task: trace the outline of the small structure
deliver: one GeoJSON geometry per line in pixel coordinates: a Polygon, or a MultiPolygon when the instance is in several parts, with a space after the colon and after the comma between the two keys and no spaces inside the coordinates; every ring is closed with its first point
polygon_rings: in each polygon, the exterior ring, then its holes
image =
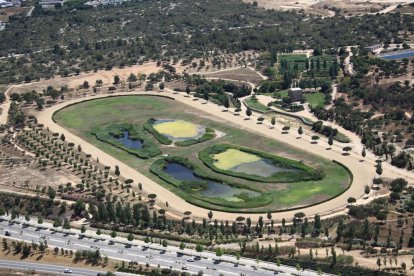
{"type": "Polygon", "coordinates": [[[382,44],[375,44],[373,45],[372,45],[364,47],[364,49],[365,49],[371,52],[374,52],[382,48],[382,44]]]}
{"type": "Polygon", "coordinates": [[[13,7],[13,3],[10,1],[0,0],[0,8],[2,8],[13,7]]]}
{"type": "Polygon", "coordinates": [[[291,102],[298,102],[302,100],[303,98],[303,90],[300,88],[296,87],[294,88],[290,88],[288,92],[288,95],[291,102]]]}
{"type": "Polygon", "coordinates": [[[42,8],[54,7],[53,6],[59,5],[63,6],[63,2],[65,1],[62,0],[42,0],[38,3],[42,6],[42,8]]]}

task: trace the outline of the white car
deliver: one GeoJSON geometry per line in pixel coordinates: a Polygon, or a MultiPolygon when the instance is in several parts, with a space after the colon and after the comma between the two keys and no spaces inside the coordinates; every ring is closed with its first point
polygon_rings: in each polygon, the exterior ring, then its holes
{"type": "Polygon", "coordinates": [[[64,268],[64,273],[66,273],[71,274],[72,272],[72,270],[68,268],[66,268],[65,270],[64,268]]]}
{"type": "Polygon", "coordinates": [[[192,262],[196,261],[192,258],[187,259],[188,262],[192,262]]]}

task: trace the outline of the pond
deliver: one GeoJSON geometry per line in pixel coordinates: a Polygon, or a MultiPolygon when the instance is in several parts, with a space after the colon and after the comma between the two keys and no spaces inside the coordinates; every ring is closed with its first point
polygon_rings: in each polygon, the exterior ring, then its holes
{"type": "Polygon", "coordinates": [[[280,167],[273,164],[269,161],[265,159],[262,159],[255,162],[249,163],[244,163],[234,167],[230,169],[232,171],[246,174],[255,175],[263,177],[269,177],[277,173],[288,172],[294,173],[300,171],[296,169],[286,168],[284,168],[280,167]]]}
{"type": "Polygon", "coordinates": [[[128,131],[124,131],[122,137],[118,137],[117,140],[118,142],[122,143],[125,147],[133,149],[139,149],[143,147],[143,142],[140,140],[129,139],[129,133],[128,131]]]}
{"type": "Polygon", "coordinates": [[[406,58],[414,57],[414,50],[405,50],[401,51],[389,52],[381,54],[378,56],[380,57],[387,60],[394,60],[406,58]]]}
{"type": "Polygon", "coordinates": [[[223,198],[230,201],[240,201],[242,200],[236,196],[243,193],[249,195],[249,197],[256,197],[260,195],[260,193],[240,188],[236,188],[216,181],[203,178],[196,175],[194,173],[191,169],[179,163],[175,162],[169,162],[165,168],[164,171],[168,174],[179,180],[183,181],[187,180],[188,181],[192,180],[201,181],[207,181],[208,187],[207,189],[200,191],[201,194],[208,197],[218,197],[223,198]]]}

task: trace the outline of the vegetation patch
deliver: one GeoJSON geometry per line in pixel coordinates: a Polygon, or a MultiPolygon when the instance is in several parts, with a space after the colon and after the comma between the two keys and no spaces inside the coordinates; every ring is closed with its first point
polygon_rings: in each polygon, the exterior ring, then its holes
{"type": "Polygon", "coordinates": [[[142,128],[134,125],[128,124],[113,124],[108,126],[102,127],[93,132],[93,133],[98,140],[108,143],[127,152],[140,158],[146,159],[151,158],[162,153],[153,142],[145,138],[142,128]],[[134,146],[134,142],[138,142],[139,141],[141,145],[140,147],[134,146]],[[128,135],[125,142],[122,141],[121,138],[125,139],[124,135],[128,135]]]}
{"type": "Polygon", "coordinates": [[[218,144],[200,151],[199,156],[200,160],[214,171],[225,174],[250,180],[264,182],[270,182],[285,183],[301,181],[316,180],[320,180],[325,176],[323,171],[314,169],[300,162],[248,148],[233,145],[223,144],[218,144]],[[266,162],[268,170],[272,166],[276,169],[270,174],[265,175],[260,173],[248,172],[242,170],[238,170],[237,167],[250,163],[257,162],[259,161],[266,162]]]}

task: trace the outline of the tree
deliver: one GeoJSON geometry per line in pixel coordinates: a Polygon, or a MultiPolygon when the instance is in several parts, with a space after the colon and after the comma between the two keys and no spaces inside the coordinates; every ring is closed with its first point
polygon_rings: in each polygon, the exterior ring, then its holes
{"type": "Polygon", "coordinates": [[[331,148],[332,148],[333,142],[333,138],[331,134],[328,139],[328,144],[330,147],[331,148]]]}
{"type": "Polygon", "coordinates": [[[111,233],[111,237],[114,238],[118,237],[117,236],[117,233],[114,229],[111,233]]]}
{"type": "Polygon", "coordinates": [[[380,177],[383,171],[381,163],[377,163],[376,170],[376,172],[380,177]]]}
{"type": "Polygon", "coordinates": [[[134,235],[131,233],[129,233],[127,237],[128,242],[129,241],[133,241],[134,239],[134,235]]]}
{"type": "Polygon", "coordinates": [[[48,190],[48,197],[52,200],[54,199],[56,195],[56,191],[51,187],[49,187],[48,190]]]}
{"type": "Polygon", "coordinates": [[[88,81],[84,81],[82,86],[84,90],[85,89],[86,90],[90,88],[89,82],[88,81]]]}
{"type": "Polygon", "coordinates": [[[252,115],[252,112],[249,107],[248,109],[247,107],[246,112],[246,114],[248,117],[249,120],[251,115],[252,115]]]}
{"type": "Polygon", "coordinates": [[[382,259],[378,258],[376,263],[378,267],[379,271],[381,267],[381,260],[382,259]]]}
{"type": "Polygon", "coordinates": [[[320,137],[316,135],[313,135],[311,138],[314,144],[315,143],[316,144],[320,137]]]}
{"type": "Polygon", "coordinates": [[[271,123],[273,129],[276,123],[276,118],[274,116],[271,118],[271,123]]]}
{"type": "Polygon", "coordinates": [[[356,201],[357,200],[353,197],[349,197],[347,200],[348,203],[351,204],[355,203],[356,201]]]}
{"type": "Polygon", "coordinates": [[[81,232],[82,234],[86,232],[86,228],[85,225],[82,225],[81,228],[81,232]]]}
{"type": "Polygon", "coordinates": [[[301,137],[303,133],[303,129],[301,125],[298,129],[298,133],[300,137],[301,137]]]}
{"type": "Polygon", "coordinates": [[[364,159],[366,156],[366,151],[365,147],[364,147],[361,154],[364,159]]]}
{"type": "Polygon", "coordinates": [[[230,106],[230,103],[228,98],[226,97],[224,101],[224,104],[223,104],[226,109],[227,111],[230,106]]]}
{"type": "Polygon", "coordinates": [[[201,256],[201,252],[203,252],[204,248],[201,244],[197,244],[196,247],[196,252],[200,253],[200,257],[201,256]]]}
{"type": "Polygon", "coordinates": [[[121,81],[119,76],[117,75],[114,76],[114,80],[113,84],[116,85],[120,84],[120,80],[121,81]]]}
{"type": "Polygon", "coordinates": [[[131,73],[128,78],[127,80],[129,83],[134,82],[138,81],[137,80],[137,76],[135,74],[131,73]]]}
{"type": "Polygon", "coordinates": [[[190,92],[190,87],[188,86],[186,86],[186,92],[187,96],[189,96],[191,91],[190,92]]]}
{"type": "Polygon", "coordinates": [[[160,90],[164,90],[165,86],[166,85],[162,82],[159,83],[159,88],[160,90]]]}
{"type": "Polygon", "coordinates": [[[219,247],[217,248],[215,254],[216,252],[216,256],[220,258],[220,260],[221,262],[221,258],[223,254],[223,250],[219,247]]]}
{"type": "Polygon", "coordinates": [[[367,184],[364,189],[365,194],[368,195],[370,192],[370,188],[367,184]]]}
{"type": "Polygon", "coordinates": [[[165,247],[169,246],[168,245],[168,241],[164,239],[162,242],[162,246],[165,247]]]}
{"type": "Polygon", "coordinates": [[[102,234],[100,229],[97,229],[96,234],[99,236],[102,234]]]}
{"type": "Polygon", "coordinates": [[[120,170],[118,165],[115,166],[115,172],[114,170],[115,175],[119,177],[120,173],[120,170]]]}
{"type": "Polygon", "coordinates": [[[179,246],[180,250],[184,250],[185,248],[186,247],[184,242],[181,242],[179,246]]]}
{"type": "Polygon", "coordinates": [[[208,218],[211,220],[213,217],[213,212],[210,210],[208,213],[208,218]]]}

